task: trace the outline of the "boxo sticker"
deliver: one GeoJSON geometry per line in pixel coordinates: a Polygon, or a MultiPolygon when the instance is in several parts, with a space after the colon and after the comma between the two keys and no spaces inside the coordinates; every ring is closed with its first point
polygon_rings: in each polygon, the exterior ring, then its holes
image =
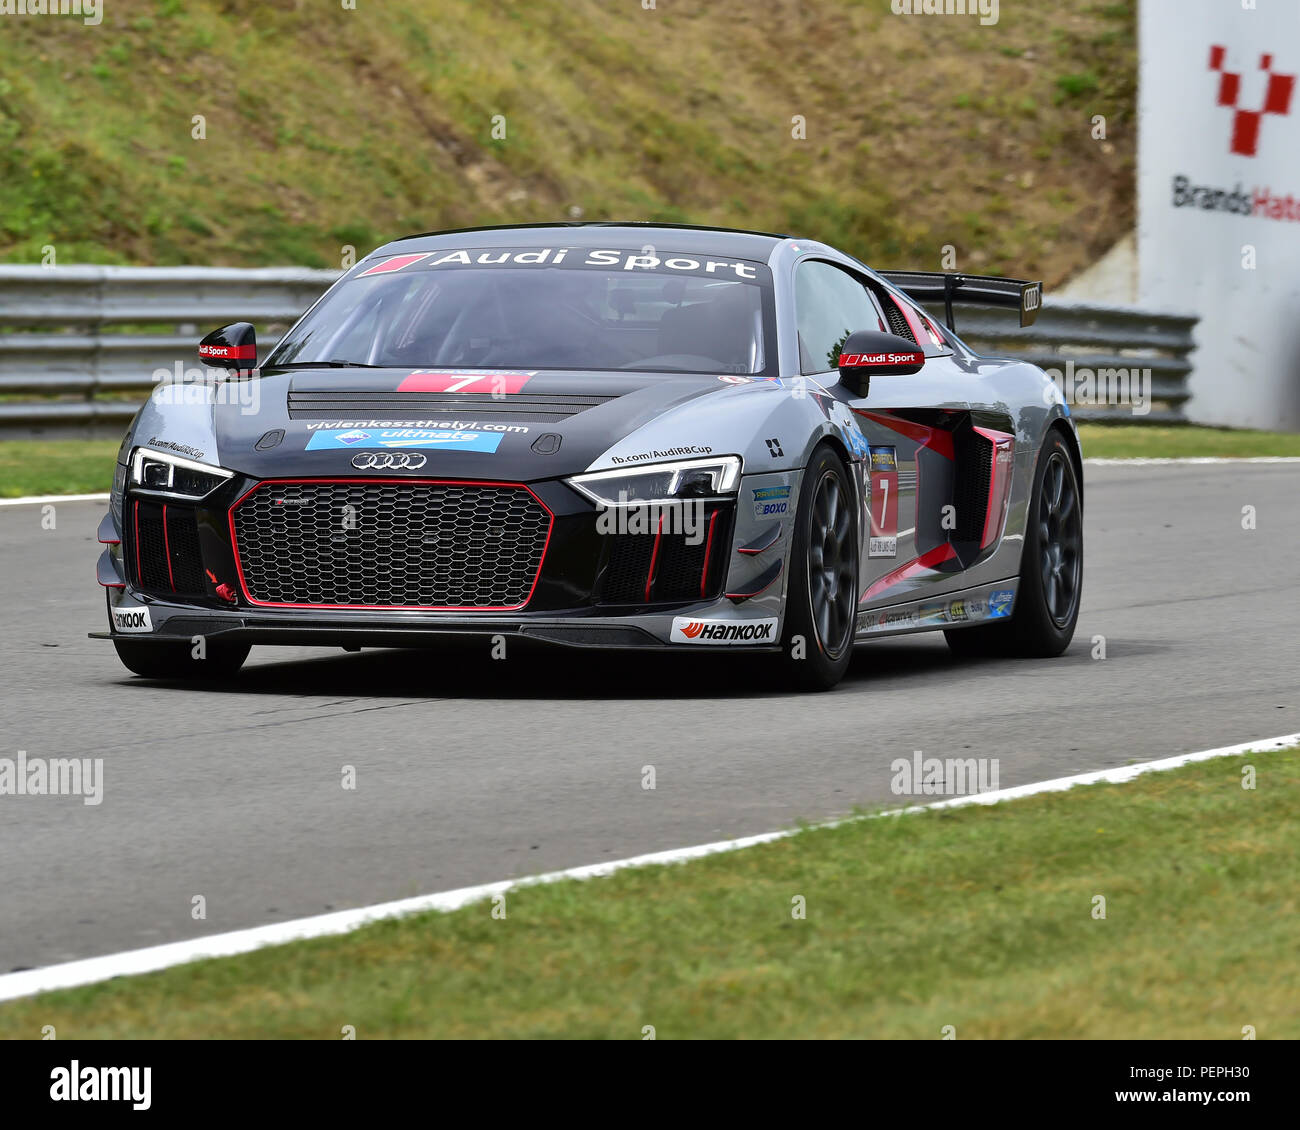
{"type": "Polygon", "coordinates": [[[759,520],[770,520],[779,519],[786,515],[789,509],[790,485],[759,488],[752,489],[755,518],[759,520]]]}

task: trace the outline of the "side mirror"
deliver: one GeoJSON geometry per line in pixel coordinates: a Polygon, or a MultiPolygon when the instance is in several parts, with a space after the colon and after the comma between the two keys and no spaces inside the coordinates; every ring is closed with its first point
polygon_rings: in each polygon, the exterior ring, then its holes
{"type": "Polygon", "coordinates": [[[238,322],[218,328],[203,338],[198,347],[198,356],[206,365],[234,370],[251,370],[258,366],[254,325],[246,322],[238,322]]]}
{"type": "Polygon", "coordinates": [[[842,347],[838,362],[840,382],[860,397],[868,396],[871,375],[909,375],[920,371],[926,360],[923,349],[915,343],[899,336],[875,331],[859,331],[849,335],[842,347]]]}

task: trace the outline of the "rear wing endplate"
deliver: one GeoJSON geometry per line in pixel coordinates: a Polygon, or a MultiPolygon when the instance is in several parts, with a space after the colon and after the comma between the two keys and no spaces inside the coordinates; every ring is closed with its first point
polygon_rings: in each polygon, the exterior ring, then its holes
{"type": "Polygon", "coordinates": [[[916,301],[922,304],[943,301],[947,326],[955,331],[953,308],[954,301],[994,307],[1017,308],[1020,313],[1020,326],[1034,324],[1042,304],[1042,282],[1017,280],[1002,277],[919,271],[882,271],[882,276],[916,301]]]}

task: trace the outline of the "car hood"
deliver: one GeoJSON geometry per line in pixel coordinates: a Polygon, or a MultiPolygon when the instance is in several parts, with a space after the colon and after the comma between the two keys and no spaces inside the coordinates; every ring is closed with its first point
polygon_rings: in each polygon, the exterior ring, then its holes
{"type": "Polygon", "coordinates": [[[215,397],[212,420],[219,464],[257,478],[354,475],[353,457],[362,452],[403,451],[421,453],[426,458],[418,476],[531,481],[582,472],[623,439],[665,413],[700,397],[737,391],[746,381],[712,375],[603,372],[411,371],[407,369],[282,369],[265,371],[245,382],[231,382],[233,395],[215,397]]]}

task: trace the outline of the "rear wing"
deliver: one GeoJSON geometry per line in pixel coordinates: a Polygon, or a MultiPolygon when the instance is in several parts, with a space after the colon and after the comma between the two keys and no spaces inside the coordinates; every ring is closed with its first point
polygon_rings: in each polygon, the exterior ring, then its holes
{"type": "Polygon", "coordinates": [[[943,301],[947,326],[955,331],[953,303],[957,301],[987,306],[1013,308],[1020,310],[1020,326],[1029,326],[1035,321],[1042,304],[1042,281],[1031,282],[991,276],[981,276],[951,273],[909,271],[882,271],[882,276],[914,300],[922,304],[943,301]]]}

